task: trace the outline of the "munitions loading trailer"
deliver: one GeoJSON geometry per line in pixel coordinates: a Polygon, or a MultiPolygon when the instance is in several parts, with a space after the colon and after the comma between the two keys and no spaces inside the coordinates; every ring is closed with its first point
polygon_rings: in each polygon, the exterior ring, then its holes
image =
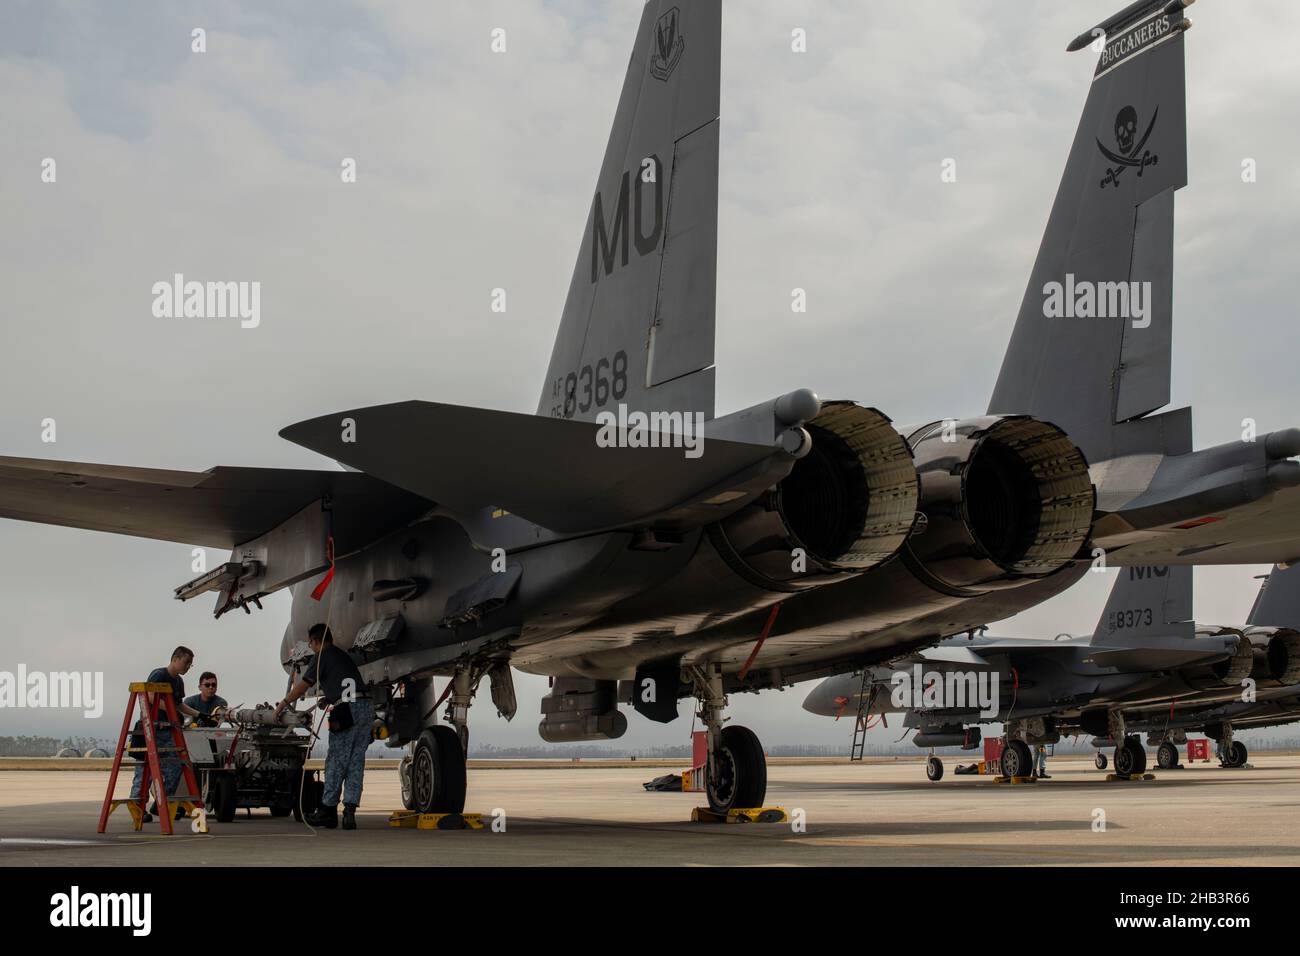
{"type": "Polygon", "coordinates": [[[305,762],[314,738],[310,732],[310,712],[286,711],[277,722],[272,705],[262,703],[259,707],[239,710],[225,716],[225,724],[214,727],[192,727],[185,730],[185,741],[195,768],[200,772],[205,804],[219,822],[232,822],[238,809],[268,807],[273,817],[293,816],[301,822],[304,813],[309,814],[319,806],[323,788],[315,771],[305,771],[305,762]]]}

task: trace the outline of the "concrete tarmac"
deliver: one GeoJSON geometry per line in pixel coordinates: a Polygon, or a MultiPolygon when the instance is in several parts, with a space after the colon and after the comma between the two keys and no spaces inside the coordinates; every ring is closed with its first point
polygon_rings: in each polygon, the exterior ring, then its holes
{"type": "Polygon", "coordinates": [[[208,835],[190,833],[185,823],[174,837],[160,836],[156,822],[135,834],[125,809],[118,809],[103,836],[94,831],[108,773],[94,770],[0,770],[0,866],[167,865],[275,866],[286,863],[404,865],[924,865],[1300,865],[1300,756],[1260,756],[1238,771],[1203,763],[1158,773],[1155,781],[1108,783],[1087,757],[1061,757],[1050,761],[1051,780],[1016,786],[951,773],[959,760],[945,757],[947,773],[940,783],[928,783],[919,759],[872,763],[769,763],[768,804],[802,812],[803,829],[781,824],[722,825],[689,823],[691,808],[705,804],[701,794],[646,792],[640,784],[666,770],[642,766],[523,769],[470,769],[467,811],[504,811],[505,831],[425,831],[388,828],[388,814],[401,806],[397,777],[390,764],[368,770],[357,832],[318,831],[260,810],[224,825],[214,822],[208,835]]]}

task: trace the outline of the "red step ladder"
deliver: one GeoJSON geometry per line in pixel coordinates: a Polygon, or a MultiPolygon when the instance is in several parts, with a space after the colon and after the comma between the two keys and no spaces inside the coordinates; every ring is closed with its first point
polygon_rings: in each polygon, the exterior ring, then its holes
{"type": "MultiPolygon", "coordinates": [[[[161,704],[172,733],[172,746],[163,746],[160,751],[174,754],[181,762],[186,792],[172,797],[176,804],[186,808],[187,813],[204,810],[196,776],[184,740],[184,735],[176,710],[171,684],[138,682],[129,685],[129,699],[99,820],[97,832],[104,833],[110,815],[118,806],[126,805],[132,817],[135,831],[141,831],[149,792],[153,790],[162,832],[168,835],[173,833],[173,805],[169,803],[159,757],[160,749],[155,734],[155,728],[161,704]],[[114,799],[115,787],[124,754],[144,752],[146,757],[137,799],[114,799]],[[132,717],[138,708],[145,744],[144,748],[130,747],[132,717]]],[[[200,832],[206,832],[205,813],[199,812],[200,832]]]]}

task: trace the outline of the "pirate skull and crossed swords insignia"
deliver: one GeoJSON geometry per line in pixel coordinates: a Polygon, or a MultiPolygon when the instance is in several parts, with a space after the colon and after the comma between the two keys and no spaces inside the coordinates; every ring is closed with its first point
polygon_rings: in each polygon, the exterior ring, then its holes
{"type": "Polygon", "coordinates": [[[1135,167],[1140,178],[1145,167],[1158,164],[1158,156],[1144,147],[1153,130],[1158,114],[1158,107],[1153,113],[1151,120],[1141,138],[1137,138],[1138,114],[1134,106],[1128,105],[1121,108],[1115,118],[1114,134],[1118,152],[1107,147],[1098,139],[1097,144],[1103,155],[1114,165],[1107,168],[1107,176],[1100,181],[1101,189],[1112,184],[1118,188],[1120,175],[1127,167],[1135,167]]]}

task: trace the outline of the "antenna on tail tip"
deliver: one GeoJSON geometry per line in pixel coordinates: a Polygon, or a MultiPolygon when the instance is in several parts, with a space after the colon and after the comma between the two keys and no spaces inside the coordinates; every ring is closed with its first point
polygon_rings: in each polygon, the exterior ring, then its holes
{"type": "MultiPolygon", "coordinates": [[[[1151,9],[1147,4],[1151,0],[1141,0],[1076,38],[1067,47],[1067,52],[1076,52],[1093,43],[1100,37],[1104,37],[1120,27],[1126,28],[1136,22],[1139,17],[1149,15],[1142,11],[1151,9]]],[[[1160,11],[1161,15],[1169,16],[1193,4],[1196,0],[1171,0],[1160,11]]],[[[1192,22],[1185,18],[1177,27],[1182,30],[1190,29],[1192,22]]]]}

